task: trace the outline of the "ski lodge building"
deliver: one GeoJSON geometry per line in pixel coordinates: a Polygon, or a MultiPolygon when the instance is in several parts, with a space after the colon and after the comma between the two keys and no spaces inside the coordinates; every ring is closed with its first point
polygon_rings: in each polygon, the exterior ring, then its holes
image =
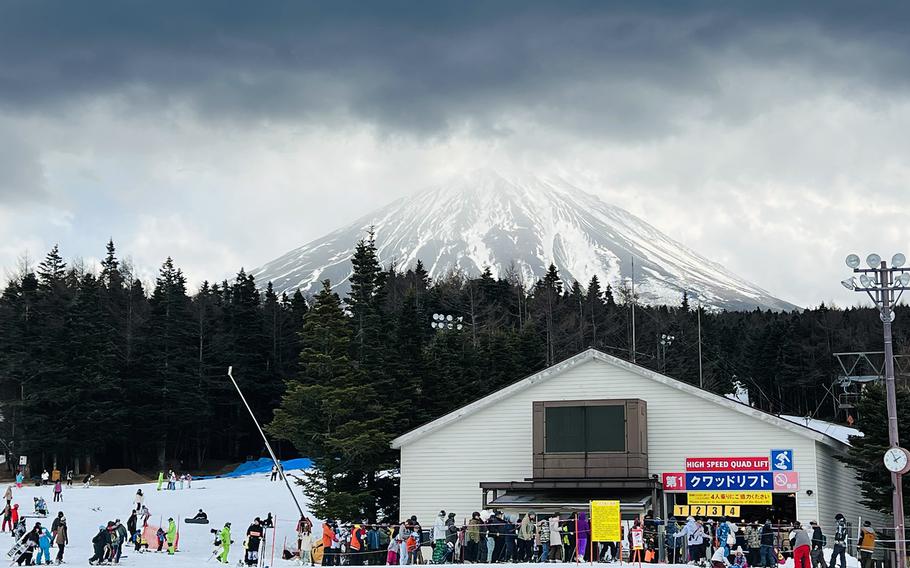
{"type": "Polygon", "coordinates": [[[591,499],[619,499],[624,520],[652,511],[660,517],[695,515],[751,520],[818,521],[826,530],[833,526],[835,513],[842,512],[855,527],[860,519],[880,524],[883,517],[860,506],[861,495],[855,473],[835,458],[849,447],[842,427],[819,421],[788,420],[660,374],[591,348],[577,355],[515,383],[394,439],[391,446],[400,450],[401,475],[400,500],[402,518],[416,514],[421,521],[429,524],[441,509],[456,513],[458,520],[469,519],[473,511],[498,508],[506,513],[564,513],[587,509],[591,499]]]}

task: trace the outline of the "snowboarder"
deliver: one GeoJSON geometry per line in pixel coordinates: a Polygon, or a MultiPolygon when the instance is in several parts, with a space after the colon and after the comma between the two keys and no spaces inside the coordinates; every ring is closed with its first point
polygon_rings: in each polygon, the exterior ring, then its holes
{"type": "Polygon", "coordinates": [[[48,511],[46,504],[45,499],[38,497],[33,498],[34,502],[34,510],[36,515],[46,516],[48,511]]]}
{"type": "Polygon", "coordinates": [[[770,519],[767,519],[760,531],[760,564],[765,568],[771,568],[777,564],[774,552],[775,536],[773,527],[770,519]]]}
{"type": "Polygon", "coordinates": [[[73,474],[72,470],[68,470],[66,475],[66,479],[67,483],[66,482],[67,487],[72,487],[73,481],[73,474]]]}
{"type": "Polygon", "coordinates": [[[12,492],[12,485],[8,486],[4,495],[4,499],[6,500],[7,504],[7,506],[11,506],[11,502],[13,497],[12,492]]]}
{"type": "Polygon", "coordinates": [[[275,482],[273,481],[277,481],[278,471],[277,465],[273,465],[271,469],[270,481],[275,482]]]}
{"type": "Polygon", "coordinates": [[[161,491],[162,490],[162,486],[164,482],[164,473],[163,471],[159,471],[157,482],[157,491],[161,491]]]}
{"type": "Polygon", "coordinates": [[[134,499],[135,511],[140,511],[144,502],[144,495],[141,488],[138,489],[134,499]]]}
{"type": "Polygon", "coordinates": [[[148,521],[150,517],[150,512],[147,506],[143,505],[142,508],[140,515],[141,515],[143,524],[143,528],[147,527],[148,525],[148,521]]]}
{"type": "Polygon", "coordinates": [[[120,559],[122,554],[122,550],[129,540],[130,536],[127,530],[127,528],[122,525],[120,519],[115,519],[115,529],[112,535],[112,540],[115,544],[112,556],[114,564],[119,564],[120,559]]]}
{"type": "Polygon", "coordinates": [[[202,510],[204,509],[199,509],[197,513],[193,518],[192,516],[192,520],[206,520],[208,519],[207,514],[202,510]]]}
{"type": "Polygon", "coordinates": [[[173,518],[168,518],[168,528],[166,533],[168,546],[168,554],[173,555],[175,551],[177,534],[177,530],[175,522],[173,518]]]}
{"type": "Polygon", "coordinates": [[[40,476],[42,486],[46,486],[50,478],[50,476],[46,469],[44,470],[43,470],[40,476]]]}
{"type": "Polygon", "coordinates": [[[39,549],[37,558],[35,562],[36,566],[42,564],[42,558],[45,564],[51,564],[50,553],[50,549],[53,538],[51,534],[47,529],[42,527],[39,532],[39,538],[38,547],[39,549]]]}
{"type": "Polygon", "coordinates": [[[58,516],[59,522],[55,530],[52,531],[54,536],[53,540],[58,548],[56,559],[57,564],[63,563],[64,559],[64,554],[65,548],[68,544],[68,530],[65,517],[64,518],[61,512],[58,516]]]}
{"type": "Polygon", "coordinates": [[[41,527],[41,523],[36,523],[33,529],[26,534],[23,539],[24,548],[20,555],[15,562],[19,565],[32,565],[32,559],[34,551],[39,545],[41,527]]]}
{"type": "Polygon", "coordinates": [[[15,479],[16,479],[16,484],[17,488],[21,489],[24,480],[24,476],[21,470],[20,472],[18,472],[15,479]]]}
{"type": "Polygon", "coordinates": [[[179,483],[179,489],[182,490],[184,489],[185,478],[185,474],[181,474],[178,479],[179,483]]]}
{"type": "Polygon", "coordinates": [[[261,519],[257,516],[246,532],[246,541],[245,545],[246,551],[244,561],[246,565],[251,566],[258,564],[259,552],[260,545],[263,529],[261,519]]]}
{"type": "Polygon", "coordinates": [[[100,525],[98,533],[92,538],[93,549],[94,555],[89,560],[89,565],[99,564],[103,561],[105,553],[105,549],[108,545],[109,547],[110,539],[109,533],[104,525],[100,525]]]}
{"type": "Polygon", "coordinates": [[[192,477],[193,476],[189,473],[187,473],[185,477],[186,477],[187,489],[191,489],[192,477]]]}
{"type": "Polygon", "coordinates": [[[812,542],[811,558],[812,564],[812,568],[828,568],[824,558],[824,547],[826,544],[826,538],[817,522],[813,520],[809,523],[812,530],[811,538],[812,542]]]}
{"type": "Polygon", "coordinates": [[[433,536],[434,544],[432,560],[433,564],[441,564],[445,554],[445,547],[446,525],[445,527],[446,512],[443,510],[439,512],[433,526],[433,536]]]}
{"type": "Polygon", "coordinates": [[[3,516],[2,527],[2,532],[6,532],[8,526],[10,531],[12,531],[14,526],[12,522],[12,507],[8,502],[2,512],[3,516]]]}
{"type": "Polygon", "coordinates": [[[226,522],[220,533],[219,538],[222,549],[220,554],[218,557],[218,561],[227,565],[230,548],[232,543],[230,530],[231,526],[230,522],[226,522]]]}
{"type": "MultiPolygon", "coordinates": [[[[11,510],[11,522],[13,527],[17,525],[19,521],[19,504],[14,504],[11,510]]],[[[12,531],[16,530],[13,528],[12,531]]]]}
{"type": "Polygon", "coordinates": [[[840,560],[841,568],[846,568],[846,546],[848,531],[847,532],[846,520],[843,514],[839,513],[835,516],[836,526],[834,536],[834,543],[829,562],[829,568],[836,568],[838,557],[840,560]]]}
{"type": "Polygon", "coordinates": [[[58,479],[55,483],[53,493],[54,494],[53,501],[56,502],[62,502],[62,482],[58,479]]]}

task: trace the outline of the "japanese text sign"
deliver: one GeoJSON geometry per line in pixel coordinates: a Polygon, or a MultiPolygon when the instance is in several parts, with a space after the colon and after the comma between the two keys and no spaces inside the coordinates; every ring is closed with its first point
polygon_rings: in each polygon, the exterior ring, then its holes
{"type": "Polygon", "coordinates": [[[717,457],[701,458],[697,457],[695,458],[686,458],[685,463],[685,470],[688,472],[719,472],[742,471],[766,471],[770,469],[770,461],[768,457],[717,457]]]}
{"type": "Polygon", "coordinates": [[[621,527],[620,502],[615,500],[596,500],[590,502],[591,510],[591,540],[595,542],[614,542],[622,540],[621,527]]]}
{"type": "Polygon", "coordinates": [[[721,492],[700,492],[688,493],[688,501],[690,505],[721,505],[726,504],[749,505],[772,505],[772,493],[768,491],[721,492]]]}
{"type": "Polygon", "coordinates": [[[705,473],[686,473],[686,490],[691,491],[733,491],[750,490],[757,491],[773,489],[774,484],[771,472],[732,472],[728,473],[709,472],[705,473]]]}

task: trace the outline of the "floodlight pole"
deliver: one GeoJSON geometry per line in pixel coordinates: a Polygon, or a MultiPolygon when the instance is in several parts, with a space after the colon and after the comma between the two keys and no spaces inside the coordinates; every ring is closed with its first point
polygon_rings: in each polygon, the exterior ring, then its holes
{"type": "MultiPolygon", "coordinates": [[[[896,399],[896,391],[894,367],[892,333],[892,309],[891,300],[892,272],[887,270],[885,262],[882,261],[879,273],[879,281],[882,287],[881,294],[881,318],[883,322],[885,366],[884,364],[887,402],[889,445],[893,447],[900,447],[896,399]]],[[[892,472],[891,476],[894,487],[893,498],[893,506],[895,529],[895,544],[898,568],[906,568],[906,547],[904,525],[904,509],[902,483],[902,473],[892,472]]]]}
{"type": "MultiPolygon", "coordinates": [[[[878,309],[883,323],[884,349],[884,366],[889,442],[889,448],[899,448],[900,444],[897,412],[892,329],[893,308],[904,291],[908,290],[908,281],[902,277],[909,270],[903,267],[903,257],[898,265],[889,268],[883,259],[877,267],[870,259],[868,269],[852,265],[854,273],[864,274],[858,287],[855,277],[842,282],[846,288],[856,291],[866,292],[878,309]],[[893,275],[900,271],[902,278],[896,283],[893,275]],[[862,280],[870,275],[874,276],[872,280],[862,280]],[[891,297],[896,291],[900,292],[897,298],[891,297]]],[[[896,564],[898,568],[907,568],[907,564],[904,507],[902,481],[903,474],[899,472],[890,472],[893,487],[892,504],[894,522],[896,564]]]]}
{"type": "Polygon", "coordinates": [[[289,481],[286,475],[262,429],[252,410],[244,396],[238,384],[232,375],[232,366],[228,366],[227,374],[238,393],[244,405],[248,411],[262,438],[274,464],[279,474],[286,485],[289,492],[299,512],[301,517],[304,517],[304,512],[296,496],[293,491],[289,481]]]}

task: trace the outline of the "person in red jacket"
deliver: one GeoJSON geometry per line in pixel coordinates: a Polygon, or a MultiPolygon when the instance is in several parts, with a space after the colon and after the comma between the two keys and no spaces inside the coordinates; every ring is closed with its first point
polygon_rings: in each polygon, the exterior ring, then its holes
{"type": "Polygon", "coordinates": [[[19,506],[18,504],[14,504],[11,513],[11,522],[13,527],[15,527],[19,520],[19,511],[18,513],[19,506]]]}

